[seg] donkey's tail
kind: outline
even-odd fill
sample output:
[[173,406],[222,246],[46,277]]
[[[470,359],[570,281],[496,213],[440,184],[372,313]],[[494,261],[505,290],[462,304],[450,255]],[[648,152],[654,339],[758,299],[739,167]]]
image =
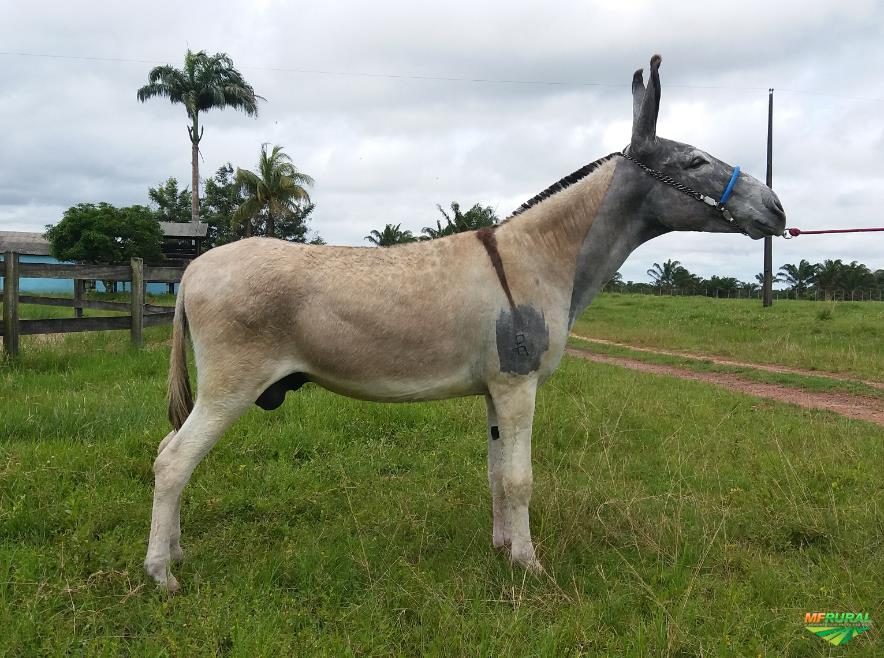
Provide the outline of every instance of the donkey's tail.
[[184,304],[184,287],[181,283],[176,301],[173,325],[172,344],[168,382],[168,417],[175,430],[179,430],[184,423],[193,408],[193,397],[187,367],[186,341],[187,337],[187,322]]

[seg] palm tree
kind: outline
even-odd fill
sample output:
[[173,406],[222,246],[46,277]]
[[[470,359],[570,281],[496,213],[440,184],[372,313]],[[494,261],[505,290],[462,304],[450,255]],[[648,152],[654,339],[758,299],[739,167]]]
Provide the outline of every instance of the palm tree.
[[680,262],[671,260],[664,262],[662,266],[659,263],[655,263],[652,269],[647,270],[647,274],[653,279],[656,286],[663,287],[671,287],[674,283],[677,268],[680,268]]
[[812,284],[816,273],[817,266],[810,263],[805,259],[802,259],[797,266],[793,264],[786,264],[780,267],[779,271],[782,275],[782,281],[789,284],[793,292],[799,297],[804,294],[810,284]]
[[864,289],[870,288],[875,285],[875,281],[874,276],[867,266],[857,261],[852,261],[850,264],[843,267],[839,283],[845,288],[846,292],[853,294]]
[[672,276],[672,285],[677,288],[682,289],[694,289],[700,286],[702,279],[696,275],[690,273],[687,269],[680,265],[673,269]]
[[263,100],[244,79],[227,54],[219,53],[209,57],[204,50],[195,53],[187,49],[182,70],[167,64],[153,68],[148,75],[148,83],[137,91],[137,99],[142,102],[154,97],[166,97],[173,103],[180,103],[184,105],[191,123],[188,130],[192,148],[191,221],[199,222],[199,146],[204,130],[199,124],[199,113],[215,108],[222,109],[229,107],[243,111],[249,116],[258,116],[257,100]]
[[[754,278],[757,283],[758,289],[763,289],[765,282],[765,277],[763,272],[761,272],[756,274]],[[783,281],[782,275],[778,273],[772,273],[771,280],[771,287],[775,284]],[[749,285],[754,285],[752,284],[746,284]]]
[[268,153],[268,143],[262,145],[257,173],[237,168],[236,179],[245,200],[233,215],[233,222],[246,221],[246,237],[251,234],[252,220],[261,216],[265,221],[265,235],[275,238],[275,220],[297,212],[302,202],[310,203],[310,197],[305,188],[315,182],[309,175],[300,172],[280,145],[275,145]]
[[623,288],[625,284],[621,273],[618,271],[606,282],[603,289],[609,292],[616,292]]
[[393,225],[388,223],[382,231],[372,230],[369,235],[364,237],[367,241],[376,246],[382,247],[413,242],[417,240],[410,230],[401,230],[401,224]]
[[460,205],[456,202],[452,202],[450,206],[452,214],[448,214],[441,206],[437,204],[438,209],[446,221],[444,227],[438,219],[435,227],[423,227],[422,232],[426,237],[421,239],[433,239],[453,234],[492,226],[498,223],[498,219],[493,208],[489,206],[484,207],[477,203],[464,213],[460,209]]
[[730,297],[732,293],[737,293],[741,287],[741,282],[734,277],[722,277],[714,275],[702,282],[706,290],[708,295],[718,297],[722,295]]
[[839,259],[835,260],[827,259],[820,264],[818,264],[814,279],[815,285],[823,291],[825,301],[831,301],[834,290],[840,282],[844,268],[843,262]]

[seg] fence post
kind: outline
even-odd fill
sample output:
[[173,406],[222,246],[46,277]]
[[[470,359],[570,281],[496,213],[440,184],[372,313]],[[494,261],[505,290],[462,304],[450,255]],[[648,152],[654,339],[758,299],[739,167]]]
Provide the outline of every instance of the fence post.
[[4,294],[3,325],[3,339],[4,351],[8,357],[17,357],[19,350],[18,298],[19,294],[19,254],[12,252],[4,252]]
[[139,348],[143,347],[144,292],[144,283],[143,260],[140,258],[131,258],[131,342],[134,347]]
[[82,279],[74,279],[74,317],[81,318],[84,316],[83,309],[83,303],[85,288],[85,281]]

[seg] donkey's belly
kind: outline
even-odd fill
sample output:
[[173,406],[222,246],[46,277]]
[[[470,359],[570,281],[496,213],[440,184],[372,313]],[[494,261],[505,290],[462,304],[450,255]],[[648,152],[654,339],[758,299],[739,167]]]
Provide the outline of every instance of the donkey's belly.
[[464,376],[453,376],[434,378],[412,378],[399,377],[395,378],[383,377],[354,380],[330,377],[326,375],[310,373],[308,379],[337,394],[362,400],[384,402],[399,402],[437,400],[485,393],[485,387],[483,383]]

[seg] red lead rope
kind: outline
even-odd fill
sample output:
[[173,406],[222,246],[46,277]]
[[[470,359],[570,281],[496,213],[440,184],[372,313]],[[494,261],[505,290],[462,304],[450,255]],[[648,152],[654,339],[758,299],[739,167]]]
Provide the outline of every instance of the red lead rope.
[[796,228],[788,228],[784,234],[785,238],[796,237],[800,235],[811,234],[846,233],[861,232],[879,232],[884,231],[884,227],[879,228],[867,228],[845,229],[819,230],[803,230]]

